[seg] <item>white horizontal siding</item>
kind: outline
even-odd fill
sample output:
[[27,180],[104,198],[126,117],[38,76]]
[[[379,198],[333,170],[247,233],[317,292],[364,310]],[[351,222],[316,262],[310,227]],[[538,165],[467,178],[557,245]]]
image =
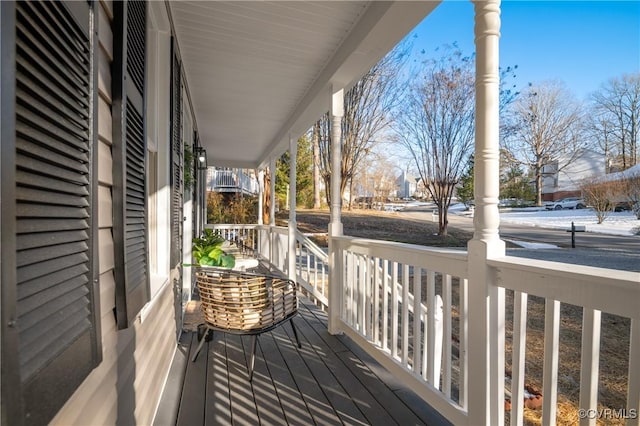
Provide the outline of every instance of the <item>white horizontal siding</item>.
[[175,352],[176,344],[172,286],[168,285],[156,296],[161,298],[160,303],[155,305],[144,323],[136,325],[140,341],[136,353],[136,363],[139,367],[136,376],[135,384],[136,394],[143,403],[137,404],[136,417],[138,424],[151,424],[161,397],[168,370]]
[[98,169],[98,179],[101,187],[106,187],[110,189],[113,183],[112,164],[112,156],[110,143],[100,140],[98,146],[98,157],[100,166]]
[[101,47],[98,54],[99,58],[98,65],[98,88],[100,97],[110,104],[112,99],[111,88],[111,80],[110,63],[111,61],[107,54],[105,50]]
[[111,145],[112,139],[111,106],[107,101],[101,97],[99,97],[98,106],[98,111],[99,117],[107,117],[110,119],[98,119],[98,135],[100,140]]
[[96,150],[98,158],[98,235],[100,318],[101,325],[102,361],[92,372],[52,421],[52,425],[107,425],[130,420],[136,424],[151,425],[176,346],[172,285],[168,285],[157,294],[155,302],[149,309],[146,320],[142,323],[138,320],[127,330],[118,331],[114,317],[115,299],[113,224],[113,211],[112,190],[113,178],[111,97],[111,79],[110,68],[113,55],[113,39],[110,24],[112,14],[112,2],[101,0],[98,9],[99,59],[98,86],[98,139]]
[[105,322],[105,315],[109,320],[114,321],[113,309],[115,305],[115,284],[113,272],[114,271],[110,270],[100,275],[99,281],[100,287],[100,316],[102,323],[102,331],[104,336],[106,330],[104,322]]
[[99,228],[103,229],[112,227],[112,217],[111,213],[112,205],[112,199],[111,192],[110,188],[106,186],[100,185],[98,189],[98,201],[99,205],[98,218]]
[[112,13],[107,13],[104,8],[100,7],[98,15],[98,23],[99,45],[104,51],[107,55],[110,61],[114,60],[113,59],[113,34],[111,30],[110,23],[110,14]]
[[99,273],[102,274],[108,271],[113,269],[115,264],[113,247],[114,245],[113,241],[112,232],[110,228],[100,229],[98,233],[99,255]]
[[145,425],[153,423],[153,418],[175,347],[175,339],[173,323],[172,287],[167,285],[158,297],[162,297],[162,302],[155,305],[148,320],[143,323],[138,322],[130,329],[118,332],[115,327],[115,322],[112,312],[103,312],[103,361],[91,374],[52,422],[51,425],[75,425],[98,424],[102,425],[115,424],[117,417],[118,400],[129,401],[135,397],[135,424]]

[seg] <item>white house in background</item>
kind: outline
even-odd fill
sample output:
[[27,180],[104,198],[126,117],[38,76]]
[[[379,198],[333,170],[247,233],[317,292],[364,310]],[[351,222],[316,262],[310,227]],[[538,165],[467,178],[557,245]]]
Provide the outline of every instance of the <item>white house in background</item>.
[[574,158],[565,157],[561,157],[555,161],[543,167],[543,177],[542,196],[544,201],[553,201],[572,196],[581,196],[580,185],[584,179],[605,174],[605,159],[604,155],[593,150],[585,149]]
[[417,188],[417,182],[415,177],[407,172],[408,171],[403,171],[396,180],[397,194],[396,192],[397,197],[402,198],[406,198],[414,196]]
[[631,167],[623,171],[614,173],[607,174],[603,179],[607,181],[616,180],[620,180],[629,179],[640,175],[640,164]]

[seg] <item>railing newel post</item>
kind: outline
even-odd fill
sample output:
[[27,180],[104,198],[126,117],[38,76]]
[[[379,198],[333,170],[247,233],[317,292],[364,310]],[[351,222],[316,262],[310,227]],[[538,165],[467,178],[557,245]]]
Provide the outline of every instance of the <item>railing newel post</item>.
[[329,292],[328,323],[329,334],[341,334],[341,314],[343,306],[342,295],[342,287],[344,270],[342,262],[342,251],[337,239],[342,236],[343,230],[341,220],[341,200],[340,187],[341,165],[341,143],[342,139],[341,130],[341,121],[344,114],[344,90],[340,88],[333,92],[331,103],[331,119],[332,123],[331,136],[331,161],[333,173],[331,173],[331,210],[329,228]]
[[488,265],[488,259],[505,257],[505,243],[499,239],[499,214],[498,210],[499,184],[499,97],[500,0],[474,0],[475,22],[476,69],[475,98],[475,139],[474,198],[476,207],[474,211],[474,235],[468,246],[468,333],[468,357],[478,368],[468,369],[468,419],[470,424],[504,424],[504,289],[497,286],[497,271]]

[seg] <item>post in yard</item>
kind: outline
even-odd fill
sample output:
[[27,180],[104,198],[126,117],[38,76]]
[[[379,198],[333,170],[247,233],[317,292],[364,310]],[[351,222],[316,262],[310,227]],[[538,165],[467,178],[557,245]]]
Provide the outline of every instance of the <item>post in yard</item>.
[[571,233],[571,247],[573,248],[577,247],[575,245],[575,233],[578,232],[585,232],[586,230],[586,226],[582,225],[583,226],[575,226],[574,222],[571,222],[571,229],[566,231]]

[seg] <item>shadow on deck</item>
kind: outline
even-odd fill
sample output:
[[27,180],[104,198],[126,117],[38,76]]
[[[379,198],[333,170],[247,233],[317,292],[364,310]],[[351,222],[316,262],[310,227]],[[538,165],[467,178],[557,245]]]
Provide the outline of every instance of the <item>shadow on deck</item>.
[[197,332],[186,332],[182,335],[154,424],[159,425],[309,425],[370,425],[382,425],[449,424],[440,415],[401,383],[345,336],[333,336],[328,333],[326,314],[315,307],[306,298],[300,298],[299,314],[294,319],[303,347],[297,349],[291,327],[288,323],[259,337],[253,382],[248,381],[246,362],[249,350],[249,338],[215,332],[213,340],[207,343],[194,363],[189,360],[197,345]]

